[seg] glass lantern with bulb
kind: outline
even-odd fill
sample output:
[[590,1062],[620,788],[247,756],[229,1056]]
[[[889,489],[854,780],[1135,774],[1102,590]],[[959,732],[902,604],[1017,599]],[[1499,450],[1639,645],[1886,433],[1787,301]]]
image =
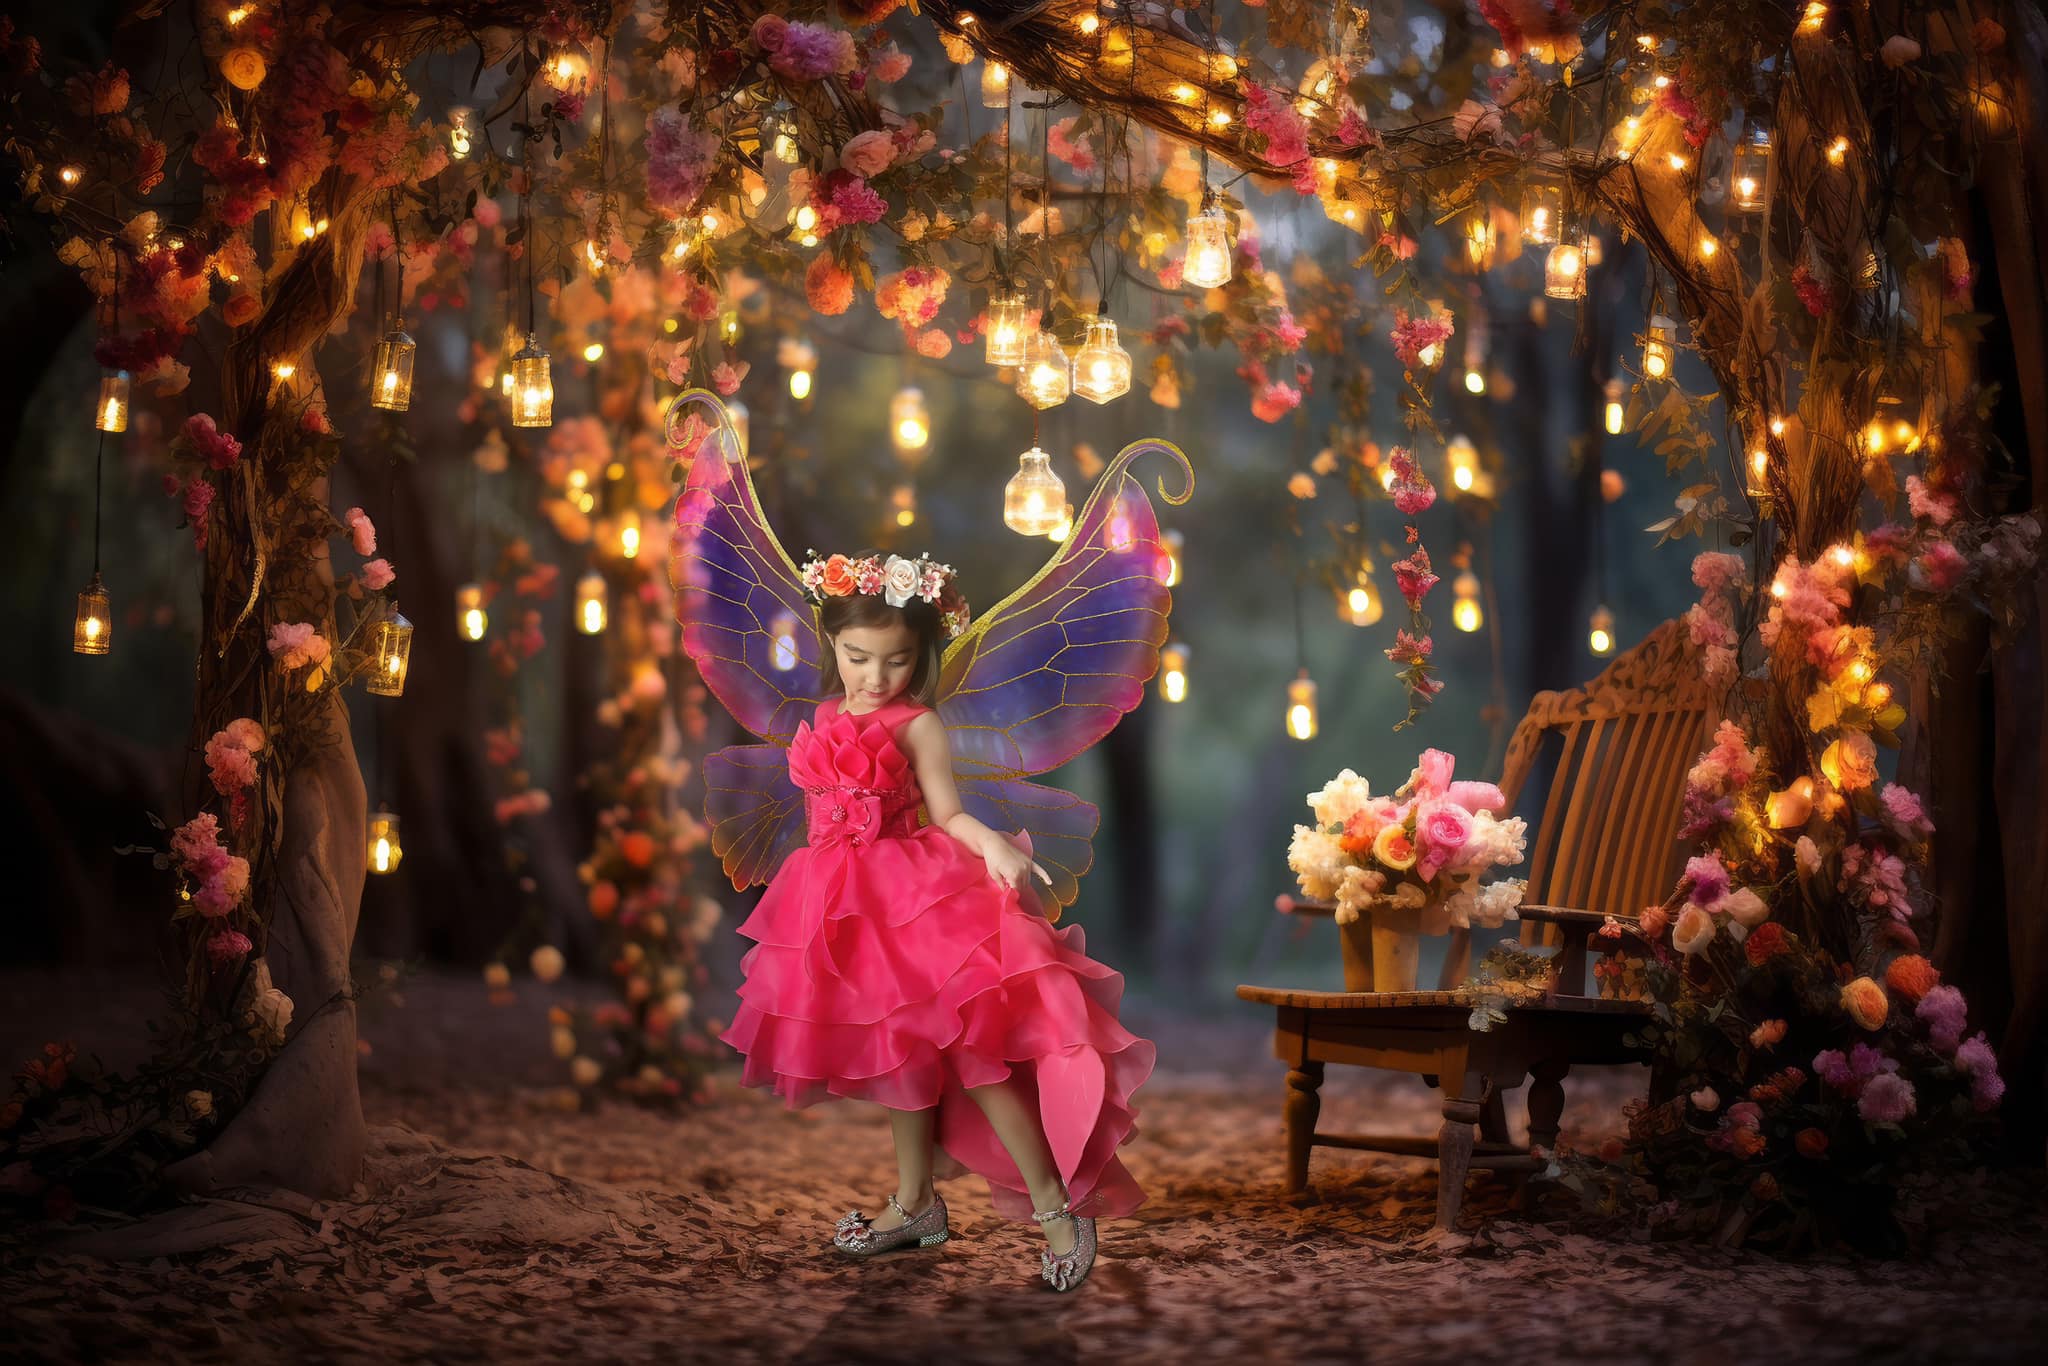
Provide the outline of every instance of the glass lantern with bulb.
[[1619,378],[1611,378],[1605,383],[1604,392],[1603,423],[1605,432],[1610,435],[1620,435],[1624,428],[1625,416],[1623,384]]
[[413,385],[416,343],[401,327],[395,326],[374,347],[371,392],[372,407],[391,411],[407,411]]
[[1056,529],[1065,517],[1066,500],[1063,482],[1051,468],[1049,454],[1036,446],[1020,455],[1018,470],[1005,485],[1003,517],[1005,525],[1017,533],[1028,536],[1048,535]]
[[1317,688],[1307,669],[1303,668],[1287,686],[1286,726],[1289,736],[1302,742],[1314,738],[1318,729]]
[[984,359],[988,364],[1001,367],[1018,365],[1022,361],[1028,335],[1026,302],[1022,295],[1012,290],[992,297],[987,310]]
[[1558,299],[1577,299],[1585,297],[1587,265],[1581,231],[1575,226],[1560,228],[1558,241],[1551,248],[1546,258],[1544,276],[1544,292],[1547,297]]
[[889,422],[892,445],[898,457],[907,464],[916,464],[928,453],[931,434],[930,416],[922,390],[913,386],[904,386],[892,396],[889,407]]
[[413,624],[400,613],[394,612],[390,617],[380,622],[372,638],[371,665],[365,685],[367,691],[375,695],[397,697],[403,694],[409,668],[409,659],[414,631]]
[[523,347],[514,358],[512,368],[513,426],[535,428],[551,426],[553,393],[550,354],[539,345],[537,335],[528,331]]
[[127,430],[130,412],[131,376],[127,370],[119,369],[104,373],[100,380],[94,426],[97,431],[112,433],[121,433]]
[[1474,493],[1479,482],[1479,454],[1474,443],[1465,434],[1457,434],[1445,445],[1446,482],[1461,495]]
[[472,642],[481,641],[486,634],[488,619],[482,586],[473,582],[459,586],[455,593],[456,620],[459,637]]
[[1018,366],[1015,384],[1015,391],[1035,408],[1043,410],[1062,404],[1071,395],[1073,382],[1072,365],[1057,338],[1051,331],[1041,328],[1027,340],[1023,357]]
[[1479,596],[1480,586],[1477,576],[1468,570],[1460,573],[1452,582],[1453,599],[1452,622],[1460,632],[1471,633],[1478,631],[1483,624],[1484,618]]
[[1600,605],[1592,612],[1589,623],[1588,642],[1590,652],[1596,656],[1604,657],[1613,654],[1615,647],[1614,618],[1610,610],[1604,605]]
[[1232,278],[1233,266],[1227,219],[1222,207],[1211,201],[1190,217],[1186,227],[1187,246],[1182,275],[1184,283],[1197,288],[1215,288],[1227,283]]
[[1132,381],[1132,357],[1119,343],[1117,324],[1099,313],[1088,325],[1084,342],[1074,359],[1073,389],[1076,394],[1094,403],[1104,404],[1128,392]]
[[1188,665],[1188,653],[1185,646],[1176,641],[1163,647],[1160,653],[1159,686],[1160,695],[1168,703],[1179,703],[1186,699],[1188,685],[1187,673]]
[[1520,214],[1523,241],[1530,245],[1550,245],[1558,242],[1563,208],[1562,186],[1548,182],[1529,185],[1523,195]]
[[111,640],[110,598],[100,573],[96,570],[87,586],[77,595],[73,647],[75,653],[90,655],[104,655],[109,652]]
[[1004,64],[994,60],[985,60],[981,74],[980,83],[980,97],[983,107],[994,109],[1007,109],[1009,104],[1011,77],[1010,69]]
[[1675,322],[1667,316],[1660,314],[1652,317],[1645,332],[1642,353],[1642,368],[1644,376],[1653,380],[1664,380],[1670,377],[1676,359],[1671,339],[1676,326]]
[[1760,126],[1752,126],[1744,135],[1736,147],[1731,170],[1729,204],[1733,211],[1746,214],[1762,212],[1765,207],[1773,148],[1770,130]]
[[575,617],[577,628],[582,634],[595,635],[605,631],[608,617],[608,590],[604,576],[594,570],[583,575],[577,582],[575,596]]
[[386,875],[396,870],[403,858],[399,817],[381,804],[377,811],[372,814],[368,824],[366,861],[368,872]]

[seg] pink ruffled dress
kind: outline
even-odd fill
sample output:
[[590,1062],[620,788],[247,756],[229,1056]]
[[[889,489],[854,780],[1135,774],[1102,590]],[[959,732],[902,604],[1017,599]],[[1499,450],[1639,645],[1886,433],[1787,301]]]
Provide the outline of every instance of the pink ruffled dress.
[[[1116,1154],[1136,1133],[1132,1095],[1153,1070],[1156,1048],[1118,1023],[1123,976],[1086,956],[1081,927],[1054,928],[1025,897],[991,878],[981,857],[941,828],[919,824],[921,790],[897,735],[925,707],[900,699],[867,714],[846,714],[832,698],[798,729],[788,754],[791,778],[805,792],[809,839],[784,862],[739,933],[757,942],[743,956],[740,1004],[722,1039],[744,1054],[743,1084],[771,1088],[794,1110],[834,1096],[870,1100],[902,1111],[937,1107],[936,1144],[945,1154],[987,1180],[994,1209],[1008,1218],[1028,1219],[1034,1209],[1025,1182],[967,1089],[1011,1078],[1040,1120],[1076,1212],[1100,1218],[1129,1214],[1146,1198]],[[940,1160],[938,1176],[957,1175],[960,1168]]]

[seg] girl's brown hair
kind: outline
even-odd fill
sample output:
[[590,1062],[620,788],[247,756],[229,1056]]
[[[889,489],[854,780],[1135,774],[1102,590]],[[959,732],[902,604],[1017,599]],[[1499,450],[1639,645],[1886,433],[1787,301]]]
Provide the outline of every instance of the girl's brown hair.
[[[904,694],[925,707],[935,707],[943,660],[944,635],[942,618],[936,605],[913,595],[903,607],[892,607],[880,594],[853,593],[844,597],[826,597],[819,611],[820,657],[820,687],[823,696],[844,696],[845,686],[839,674],[833,636],[851,627],[884,628],[898,624],[906,625],[913,634],[918,660]],[[858,559],[881,552],[863,551],[851,558]]]

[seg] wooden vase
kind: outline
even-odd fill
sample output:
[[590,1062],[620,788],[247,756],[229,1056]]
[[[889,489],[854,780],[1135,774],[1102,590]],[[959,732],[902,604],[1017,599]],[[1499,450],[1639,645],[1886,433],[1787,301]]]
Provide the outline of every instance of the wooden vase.
[[1420,930],[1423,908],[1398,908],[1386,901],[1370,903],[1353,923],[1339,925],[1345,990],[1385,992],[1415,990],[1418,978]]

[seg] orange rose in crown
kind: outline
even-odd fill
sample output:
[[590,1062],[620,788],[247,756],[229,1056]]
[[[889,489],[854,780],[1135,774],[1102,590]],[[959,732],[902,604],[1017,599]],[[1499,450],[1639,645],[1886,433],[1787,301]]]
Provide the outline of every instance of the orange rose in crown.
[[857,591],[858,575],[855,563],[843,554],[832,554],[824,563],[820,577],[819,588],[825,595],[839,597],[850,596]]
[[1525,823],[1519,818],[1499,818],[1506,799],[1494,784],[1453,780],[1454,758],[1439,750],[1425,751],[1408,781],[1390,797],[1374,797],[1366,781],[1348,769],[1306,800],[1317,817],[1315,826],[1297,825],[1288,858],[1306,896],[1336,902],[1339,923],[1353,923],[1367,905],[1383,902],[1406,907],[1435,907],[1443,927],[1498,926],[1516,914],[1526,883],[1510,879],[1479,886],[1479,877],[1490,869],[1520,864],[1525,850]]

